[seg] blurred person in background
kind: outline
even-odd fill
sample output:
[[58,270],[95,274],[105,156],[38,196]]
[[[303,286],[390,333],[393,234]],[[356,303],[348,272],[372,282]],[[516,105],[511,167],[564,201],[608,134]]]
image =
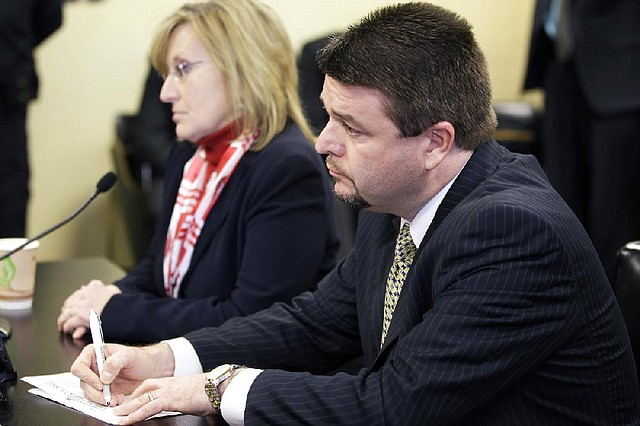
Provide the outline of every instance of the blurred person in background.
[[29,176],[28,145],[26,125],[28,104],[37,97],[39,85],[33,50],[62,25],[62,0],[0,0],[0,202],[0,237],[24,237],[26,233],[27,206],[29,197]]
[[524,85],[525,89],[542,88],[545,94],[541,131],[542,162],[551,183],[574,211],[585,227],[600,257],[610,280],[614,278],[617,251],[627,242],[640,238],[640,79],[636,76],[640,68],[640,0],[537,0],[535,9],[528,63]]

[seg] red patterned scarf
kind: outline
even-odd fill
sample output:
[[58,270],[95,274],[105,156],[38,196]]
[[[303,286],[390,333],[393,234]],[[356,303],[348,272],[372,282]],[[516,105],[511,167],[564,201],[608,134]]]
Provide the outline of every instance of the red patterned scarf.
[[166,240],[163,267],[164,282],[167,295],[174,298],[178,297],[181,283],[190,265],[193,251],[207,217],[241,158],[250,147],[259,132],[245,133],[238,136],[232,124],[198,141],[198,147],[192,158],[184,166],[183,175],[172,214]]

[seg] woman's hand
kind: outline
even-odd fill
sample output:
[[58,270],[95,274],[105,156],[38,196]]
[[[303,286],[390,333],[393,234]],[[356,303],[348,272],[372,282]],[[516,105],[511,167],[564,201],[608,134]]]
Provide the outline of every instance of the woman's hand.
[[79,339],[83,337],[89,328],[89,311],[92,309],[101,314],[104,307],[113,295],[121,293],[121,291],[116,285],[105,285],[102,281],[96,280],[92,280],[87,284],[78,289],[68,297],[61,308],[61,312],[57,320],[58,329],[62,332],[72,334],[73,339]]

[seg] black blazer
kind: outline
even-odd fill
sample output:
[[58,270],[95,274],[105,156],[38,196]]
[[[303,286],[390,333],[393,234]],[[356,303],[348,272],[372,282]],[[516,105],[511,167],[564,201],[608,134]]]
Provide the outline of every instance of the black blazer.
[[184,278],[178,299],[170,299],[165,295],[162,265],[166,234],[184,166],[195,150],[194,145],[186,142],[177,145],[168,162],[162,213],[147,256],[125,278],[115,284],[124,292],[108,301],[102,314],[102,325],[106,339],[122,341],[154,341],[175,337],[202,327],[219,325],[229,318],[246,315],[267,307],[277,301],[288,301],[293,297],[316,286],[317,282],[335,265],[338,242],[333,207],[332,189],[323,163],[311,144],[295,125],[290,125],[260,152],[249,151],[244,155],[208,216],[196,245],[190,267]]
[[[640,0],[571,0],[569,13],[574,43],[573,61],[577,75],[588,104],[595,111],[601,113],[617,113],[640,108],[640,80],[637,76],[640,65]],[[546,71],[549,63],[555,60],[554,47],[544,29],[544,23],[552,0],[537,0],[532,29],[528,62],[524,84],[525,89],[543,87]]]
[[[534,157],[514,154],[492,141],[478,148],[447,193],[420,247],[401,295],[384,346],[380,349],[385,283],[399,226],[399,217],[369,212],[360,213],[355,250],[319,284],[317,291],[295,298],[291,306],[281,304],[248,317],[231,320],[216,330],[206,329],[187,334],[206,371],[226,361],[268,368],[255,379],[248,396],[245,414],[246,424],[259,424],[538,425],[576,424],[627,425],[640,423],[640,393],[628,337],[619,308],[594,249],[576,217],[551,186]],[[321,373],[362,352],[368,366],[356,375],[313,376],[303,370]]]

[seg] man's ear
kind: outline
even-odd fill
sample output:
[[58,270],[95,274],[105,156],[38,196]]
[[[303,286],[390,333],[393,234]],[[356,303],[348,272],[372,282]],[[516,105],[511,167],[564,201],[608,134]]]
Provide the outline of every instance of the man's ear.
[[454,147],[455,143],[455,130],[452,124],[446,121],[442,121],[435,124],[426,129],[420,137],[424,138],[426,143],[424,152],[425,166],[427,170],[431,170],[438,166],[447,156]]

